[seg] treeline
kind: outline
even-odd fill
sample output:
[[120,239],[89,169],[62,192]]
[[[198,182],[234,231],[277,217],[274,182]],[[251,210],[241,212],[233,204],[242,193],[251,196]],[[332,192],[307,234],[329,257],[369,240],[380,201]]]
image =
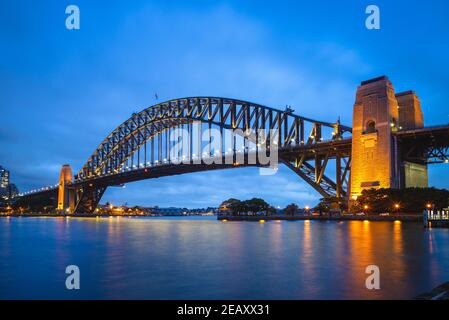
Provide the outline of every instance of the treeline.
[[449,191],[445,189],[427,188],[388,189],[383,188],[375,190],[377,189],[363,190],[362,195],[357,198],[356,203],[352,210],[353,211],[369,213],[382,213],[387,212],[391,213],[395,212],[414,213],[420,213],[427,208],[431,208],[442,209],[448,207],[449,203]]
[[[229,213],[233,215],[254,214],[265,214],[269,215],[274,213],[278,210],[269,204],[265,200],[258,198],[254,198],[247,200],[242,201],[234,198],[232,198],[225,201],[220,205],[220,209],[224,211],[229,211]],[[296,204],[293,203],[286,206],[286,207],[278,211],[288,215],[292,215],[303,212]]]
[[261,212],[268,214],[276,212],[275,208],[270,205],[262,199],[258,198],[254,198],[247,200],[242,201],[234,198],[232,198],[223,202],[220,207],[228,210],[234,215],[238,215],[252,213],[252,214],[263,213]]

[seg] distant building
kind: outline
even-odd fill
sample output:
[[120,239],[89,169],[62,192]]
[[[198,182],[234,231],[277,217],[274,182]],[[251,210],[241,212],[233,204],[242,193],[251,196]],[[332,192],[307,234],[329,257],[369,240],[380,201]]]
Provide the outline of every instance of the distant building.
[[12,196],[16,195],[20,192],[19,191],[15,184],[10,183],[10,172],[4,168],[5,167],[0,166],[0,197],[4,198],[8,198]]
[[8,192],[9,192],[11,196],[15,196],[19,194],[19,191],[16,185],[14,184],[10,184],[8,190],[9,188]]
[[162,208],[161,208],[157,206],[153,208],[152,209],[152,214],[164,216],[172,216],[193,215],[212,215],[216,213],[217,208],[212,207],[204,208],[191,209],[174,207]]
[[168,216],[173,215],[173,216],[186,214],[187,213],[187,209],[181,208],[172,207],[166,208],[161,208],[156,206],[155,208],[154,206],[154,213],[160,215],[166,215]]
[[170,207],[162,208],[158,206],[150,207],[136,206],[128,207],[127,205],[115,206],[108,202],[105,204],[100,204],[94,212],[101,214],[126,215],[139,215],[162,216],[189,216],[193,215],[200,216],[209,216],[213,215],[217,213],[217,208],[213,207],[191,209],[175,207]]
[[187,212],[188,215],[198,215],[205,216],[217,214],[218,208],[212,207],[208,207],[206,208],[188,209]]
[[9,180],[9,171],[4,168],[1,165],[0,168],[0,188],[8,188],[9,186],[10,181]]

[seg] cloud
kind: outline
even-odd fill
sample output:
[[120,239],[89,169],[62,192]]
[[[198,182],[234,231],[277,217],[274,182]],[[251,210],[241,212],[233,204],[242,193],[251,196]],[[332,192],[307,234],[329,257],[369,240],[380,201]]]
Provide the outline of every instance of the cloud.
[[[153,4],[141,8],[124,12],[109,29],[105,20],[93,21],[93,15],[84,18],[81,33],[75,38],[55,33],[55,40],[47,34],[42,43],[34,43],[37,56],[43,56],[49,50],[47,41],[52,38],[50,49],[58,45],[60,52],[51,53],[58,58],[29,62],[30,68],[19,74],[12,73],[2,92],[5,103],[15,107],[5,110],[7,122],[5,132],[17,130],[22,139],[2,154],[3,165],[10,167],[22,190],[57,182],[60,166],[68,162],[76,173],[102,140],[132,113],[162,100],[193,95],[208,95],[234,97],[280,108],[288,104],[293,106],[298,114],[325,121],[335,121],[340,114],[349,124],[355,87],[353,82],[341,74],[362,72],[368,68],[356,50],[332,43],[309,43],[299,38],[291,39],[292,47],[305,47],[293,55],[287,52],[275,31],[258,19],[241,13],[226,5],[212,5],[199,9],[167,9]],[[223,200],[232,196],[242,198],[263,197],[275,205],[284,205],[290,202],[311,203],[320,197],[315,191],[292,172],[283,169],[273,177],[259,177],[257,169],[235,169],[162,178],[128,185],[126,189],[110,188],[104,199],[137,204],[192,206],[217,205]],[[154,101],[154,92],[159,94],[160,100]],[[18,42],[19,50],[28,45]],[[20,118],[22,122],[20,127],[15,120]]]

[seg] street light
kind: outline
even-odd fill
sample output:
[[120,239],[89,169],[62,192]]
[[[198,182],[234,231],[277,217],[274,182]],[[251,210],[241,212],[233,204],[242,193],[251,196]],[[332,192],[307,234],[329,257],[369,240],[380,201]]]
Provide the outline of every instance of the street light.
[[394,203],[394,208],[396,209],[396,213],[398,213],[400,206],[397,202],[395,205]]

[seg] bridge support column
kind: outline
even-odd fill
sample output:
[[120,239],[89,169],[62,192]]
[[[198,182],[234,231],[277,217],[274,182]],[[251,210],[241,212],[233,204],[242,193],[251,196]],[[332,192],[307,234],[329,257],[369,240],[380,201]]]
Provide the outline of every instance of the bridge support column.
[[74,206],[74,190],[69,186],[72,184],[73,178],[71,167],[68,165],[63,165],[61,169],[59,180],[58,195],[58,200],[57,209],[62,211],[66,211],[73,212]]
[[[423,112],[422,112],[419,99],[413,90],[396,94],[397,102],[398,100],[399,115],[399,130],[409,130],[421,128],[424,126]],[[404,161],[401,163],[400,188],[418,187],[428,187],[428,182],[427,165],[426,163]]]
[[401,159],[401,146],[395,134],[397,131],[414,129],[423,127],[423,114],[421,110],[419,99],[413,91],[402,92],[395,95],[393,85],[386,76],[362,82],[357,91],[353,114],[352,160],[350,186],[350,207],[364,189],[420,187],[427,187],[427,164],[404,162]]
[[398,130],[398,122],[399,118],[398,105],[393,86],[386,76],[362,82],[357,91],[353,114],[352,162],[350,184],[350,206],[361,194],[364,189],[379,188],[399,188],[399,176],[398,172],[399,168],[397,147],[393,142],[393,133]]
[[74,210],[75,213],[94,213],[107,187],[105,186],[96,186],[92,184],[88,184],[79,187],[76,191],[76,204]]

